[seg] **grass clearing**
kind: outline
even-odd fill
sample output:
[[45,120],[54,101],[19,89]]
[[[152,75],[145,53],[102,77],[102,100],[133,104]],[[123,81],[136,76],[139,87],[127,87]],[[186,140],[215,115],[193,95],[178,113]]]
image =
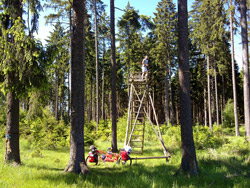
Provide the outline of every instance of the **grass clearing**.
[[[91,173],[86,176],[78,175],[67,173],[62,173],[68,162],[69,158],[69,148],[63,148],[51,150],[41,150],[40,154],[36,156],[30,147],[28,142],[24,140],[21,141],[21,159],[23,164],[19,167],[15,167],[8,165],[4,165],[4,138],[0,143],[0,158],[2,159],[0,165],[0,188],[32,188],[36,187],[40,188],[60,188],[71,187],[69,188],[82,187],[131,187],[141,188],[148,187],[210,187],[250,187],[250,161],[249,157],[250,151],[246,149],[234,151],[229,151],[223,147],[215,149],[197,150],[197,156],[199,168],[199,176],[195,177],[189,177],[185,175],[173,176],[179,167],[181,160],[181,150],[173,147],[171,152],[172,156],[168,165],[164,159],[154,159],[133,161],[132,166],[127,166],[117,165],[113,163],[108,163],[104,164],[100,162],[97,166],[93,165],[89,166]],[[163,156],[161,146],[157,143],[146,143],[144,156]],[[100,150],[106,150],[110,142],[105,142],[97,141],[96,144]],[[88,151],[86,147],[86,156]],[[123,144],[121,142],[119,146]]]

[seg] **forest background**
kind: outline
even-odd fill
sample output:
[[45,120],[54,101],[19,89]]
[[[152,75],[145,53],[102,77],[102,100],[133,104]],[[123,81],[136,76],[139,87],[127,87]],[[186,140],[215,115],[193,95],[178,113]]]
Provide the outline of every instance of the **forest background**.
[[[233,8],[229,8],[229,2],[217,1],[198,1],[193,1],[189,14],[189,51],[191,87],[192,111],[193,124],[196,130],[202,130],[195,135],[196,147],[201,149],[205,147],[213,148],[224,141],[219,139],[221,134],[229,134],[243,137],[246,134],[242,130],[244,126],[243,73],[236,62],[232,64],[237,68],[232,72],[231,56],[230,19],[231,11],[235,12],[233,19],[233,29],[237,37],[239,37],[239,22],[240,18],[238,1],[233,2]],[[55,148],[69,146],[70,134],[70,63],[70,45],[72,13],[69,2],[52,0],[46,1],[43,6],[53,10],[46,16],[46,22],[53,25],[47,39],[36,40],[35,31],[38,31],[38,14],[42,4],[25,1],[23,18],[25,23],[24,34],[32,39],[26,43],[27,56],[23,57],[17,54],[16,58],[24,59],[31,64],[24,63],[19,66],[21,84],[13,87],[18,90],[15,94],[20,98],[20,134],[22,139],[28,140],[37,157],[44,148]],[[128,98],[128,81],[131,74],[140,70],[142,60],[145,54],[149,54],[149,71],[151,82],[151,89],[158,119],[165,138],[170,143],[180,144],[180,140],[170,136],[180,134],[179,130],[180,118],[177,47],[177,18],[176,5],[169,1],[163,0],[158,2],[152,18],[142,14],[132,4],[128,3],[116,10],[120,15],[116,17],[116,33],[117,49],[116,53],[117,75],[116,93],[117,97],[117,135],[119,143],[124,140],[126,130]],[[85,22],[85,93],[84,97],[85,131],[85,145],[94,144],[97,139],[111,141],[112,114],[111,99],[111,57],[109,22],[108,14],[103,1],[97,1],[97,24],[95,20],[94,1],[86,1],[87,12]],[[15,66],[5,61],[1,65],[1,89],[0,131],[2,136],[6,137],[5,129],[7,120],[7,99],[6,94],[8,89],[13,89],[5,79],[4,74]],[[237,99],[237,111],[240,127],[236,127],[233,101]],[[151,108],[149,112],[152,123],[156,121]],[[43,37],[41,33],[48,29],[41,27],[37,38]],[[236,88],[233,88],[233,74],[235,72]],[[236,46],[236,58],[241,56],[240,52]],[[148,140],[152,136],[152,132],[148,131]],[[238,94],[233,100],[233,90]],[[98,43],[98,49],[96,52],[96,39]],[[247,144],[243,140],[241,145]],[[99,25],[96,31],[95,24]],[[1,44],[5,44],[2,39]]]

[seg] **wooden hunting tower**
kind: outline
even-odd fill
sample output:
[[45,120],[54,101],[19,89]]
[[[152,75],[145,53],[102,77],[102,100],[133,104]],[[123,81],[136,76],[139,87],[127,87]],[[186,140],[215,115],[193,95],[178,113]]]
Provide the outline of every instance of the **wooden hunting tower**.
[[[142,79],[142,73],[134,73],[131,77],[129,81],[129,95],[128,116],[126,134],[125,141],[124,145],[128,145],[132,147],[134,153],[143,153],[144,144],[145,126],[145,119],[147,118],[149,121],[162,146],[165,157],[171,157],[165,146],[163,140],[155,110],[149,87],[151,81]],[[148,111],[148,106],[152,107],[154,117],[156,121],[156,127],[152,122],[149,116]]]

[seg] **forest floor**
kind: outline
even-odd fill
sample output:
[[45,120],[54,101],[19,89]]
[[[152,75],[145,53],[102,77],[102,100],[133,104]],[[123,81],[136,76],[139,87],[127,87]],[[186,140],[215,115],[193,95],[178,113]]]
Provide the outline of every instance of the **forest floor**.
[[[43,150],[39,153],[30,148],[30,144],[25,140],[21,140],[21,146],[20,146],[22,165],[18,166],[4,165],[4,139],[0,139],[0,188],[50,188],[99,187],[107,187],[112,188],[116,187],[129,188],[133,187],[138,188],[157,187],[155,188],[166,187],[240,187],[250,187],[250,155],[244,155],[249,153],[250,147],[248,151],[243,150],[227,151],[220,148],[216,149],[197,150],[197,156],[199,168],[199,175],[191,177],[182,174],[174,176],[180,165],[181,159],[181,152],[180,148],[171,148],[171,158],[168,164],[165,159],[153,159],[133,161],[132,166],[110,163],[100,163],[96,166],[91,164],[89,167],[91,173],[85,176],[66,173],[62,173],[67,164],[69,159],[69,148],[65,148],[49,150]],[[146,143],[145,150],[143,156],[163,156],[161,146],[157,143]],[[100,150],[105,150],[111,143],[98,141],[94,144],[96,144]],[[86,157],[89,149],[86,146]],[[133,153],[131,157],[135,156]]]

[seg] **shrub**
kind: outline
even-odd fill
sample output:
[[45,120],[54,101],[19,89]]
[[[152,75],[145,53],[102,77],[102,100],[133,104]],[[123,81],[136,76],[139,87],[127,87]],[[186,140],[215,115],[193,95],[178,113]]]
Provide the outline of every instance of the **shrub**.
[[181,130],[179,124],[178,126],[174,126],[168,125],[169,126],[164,126],[162,131],[163,133],[163,138],[167,148],[170,147],[174,148],[178,147],[178,149],[181,145]]
[[119,141],[123,141],[125,140],[127,125],[127,116],[124,116],[118,119],[117,128],[117,140]]
[[218,126],[216,123],[213,127],[213,135],[216,137],[221,137],[224,133],[224,128],[221,127],[223,126]]
[[0,138],[4,137],[5,135],[5,130],[6,120],[7,122],[6,117],[6,105],[3,105],[0,110]]
[[[145,136],[145,139],[149,141],[154,141],[158,140],[158,139],[152,127],[152,126],[149,121],[146,121],[145,124],[145,134],[144,132]],[[157,126],[154,127],[158,130]]]
[[[85,122],[85,127],[84,131],[85,137],[85,145],[90,145],[94,144],[94,141],[95,139],[99,139],[103,141],[106,140],[111,140],[112,130],[112,124],[111,120],[100,120],[98,126],[98,130],[96,133],[96,123],[95,121]],[[120,141],[124,141],[126,132],[127,120],[126,116],[123,117],[118,119],[117,124],[117,140]]]
[[30,122],[30,134],[28,136],[28,140],[31,145],[32,148],[39,149],[44,147],[45,145],[45,137],[46,135],[44,131],[43,132],[43,127],[41,119],[37,119],[36,121]]
[[223,135],[227,136],[231,136],[234,135],[235,131],[235,129],[233,128],[227,127],[223,127],[223,131],[222,129],[223,133]]
[[250,142],[245,139],[247,138],[243,137],[230,137],[230,139],[228,139],[227,144],[226,142],[223,146],[223,150],[224,148],[226,151],[234,153],[235,155],[237,154],[241,156],[245,156],[246,158],[249,157],[250,153]]
[[97,138],[96,129],[96,123],[93,121],[89,122],[85,122],[84,127],[84,142],[85,146],[93,145],[94,144],[94,140]]
[[[30,119],[20,118],[20,132],[22,137],[27,138],[30,143],[31,143],[31,147],[36,149],[51,148],[55,148],[64,146],[68,146],[69,143],[67,138],[69,137],[69,130],[70,128],[67,124],[66,126],[63,120],[57,121],[50,110],[46,108],[42,110],[42,117],[37,117]],[[24,111],[20,114],[25,113]]]
[[235,126],[234,115],[234,104],[232,100],[233,99],[229,99],[223,111],[223,126],[226,127],[233,127]]
[[109,139],[110,139],[111,133],[111,128],[112,124],[110,120],[104,121],[105,120],[101,120],[99,123],[97,134],[97,138],[102,140],[103,141]]
[[193,128],[194,136],[194,140],[196,149],[201,149],[214,148],[218,147],[222,145],[224,141],[223,142],[223,137],[220,136],[220,134],[221,128],[215,128],[219,126],[214,126],[215,132],[215,134],[211,133],[208,127],[202,126],[194,126]]

